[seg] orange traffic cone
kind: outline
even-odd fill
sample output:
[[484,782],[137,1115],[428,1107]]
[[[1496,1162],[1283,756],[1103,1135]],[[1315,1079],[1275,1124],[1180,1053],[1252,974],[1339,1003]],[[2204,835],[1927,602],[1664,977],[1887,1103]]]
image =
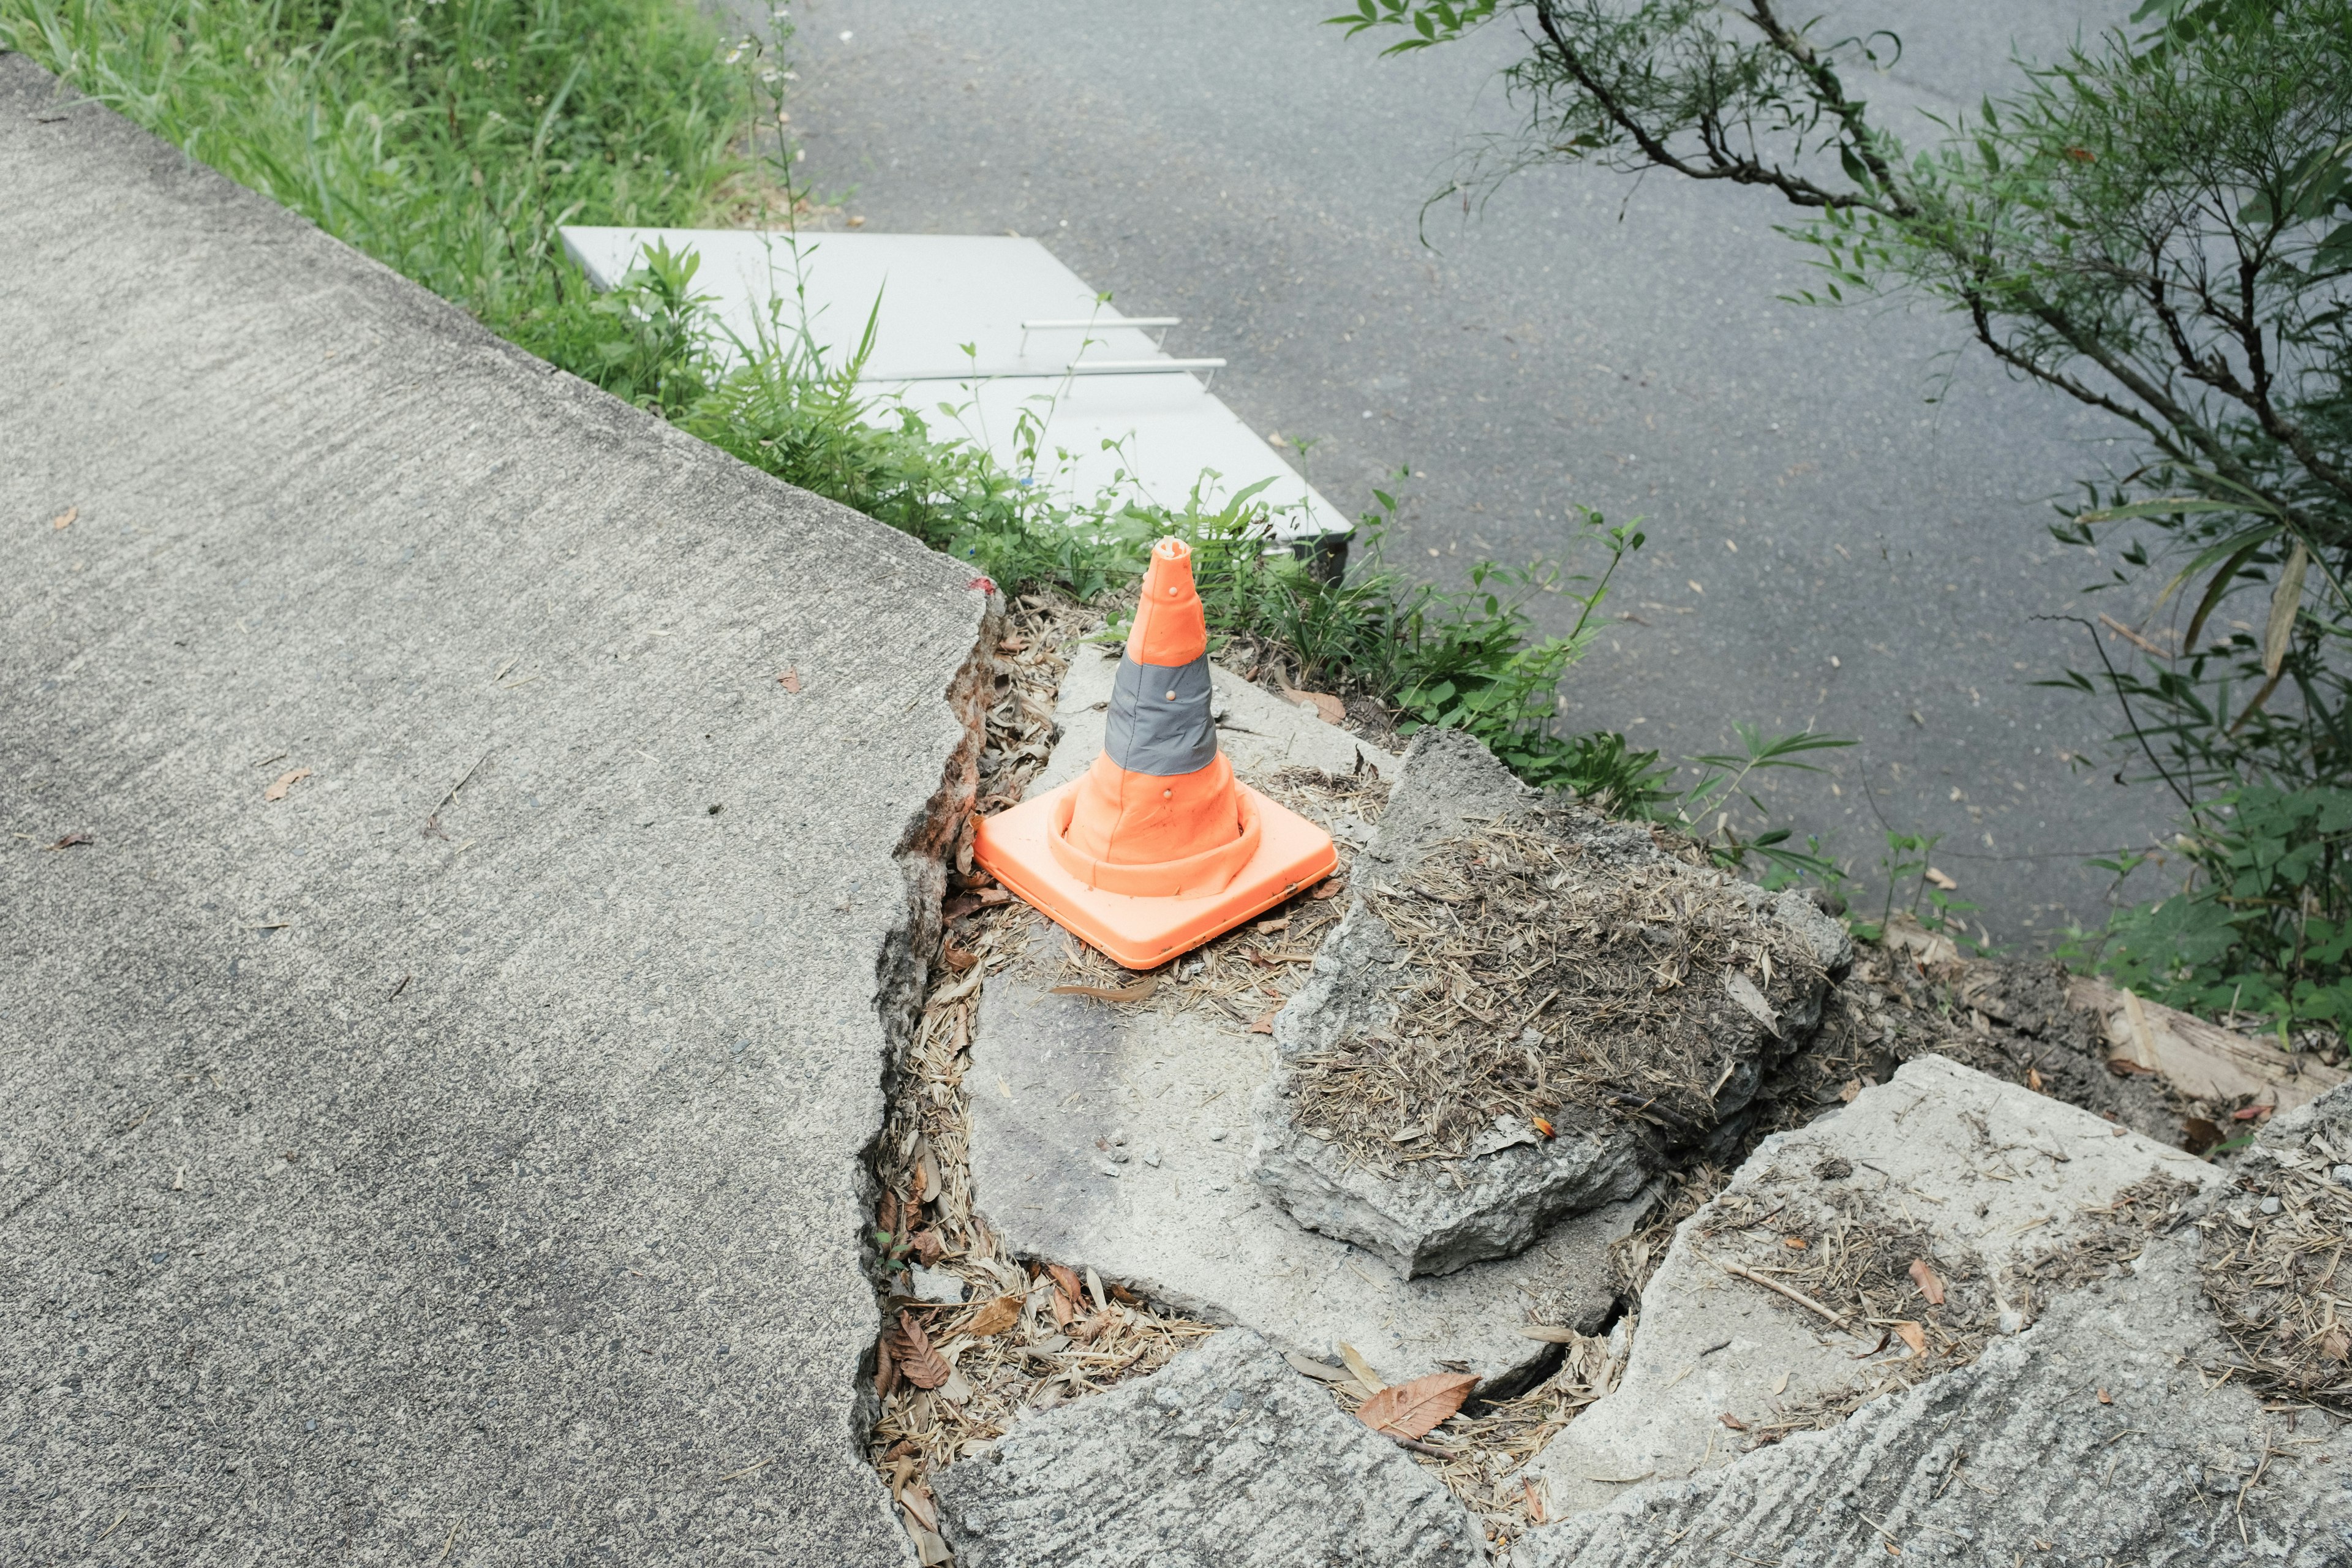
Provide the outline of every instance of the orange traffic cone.
[[1327,832],[1239,783],[1216,744],[1203,611],[1193,584],[1189,546],[1171,537],[1155,544],[1109,706],[1105,749],[1080,778],[978,824],[973,858],[1008,889],[1129,969],[1151,968],[1236,926],[1334,868],[1337,853]]

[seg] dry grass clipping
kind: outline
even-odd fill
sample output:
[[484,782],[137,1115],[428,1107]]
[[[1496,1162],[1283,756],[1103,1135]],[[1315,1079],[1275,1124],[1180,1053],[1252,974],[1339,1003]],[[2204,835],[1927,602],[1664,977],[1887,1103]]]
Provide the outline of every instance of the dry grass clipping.
[[[2273,1408],[2315,1407],[2352,1417],[2352,1326],[2338,1313],[2339,1301],[2352,1292],[2352,1270],[2345,1267],[2347,1245],[2352,1245],[2352,1190],[2330,1179],[2323,1157],[2291,1154],[2241,1179],[2242,1194],[2204,1221],[2201,1270],[2204,1288],[2239,1357],[2222,1371],[2281,1403]],[[2265,1199],[2277,1201],[2277,1213],[2263,1213]]]
[[1593,1123],[1611,1110],[1649,1117],[1680,1137],[1712,1122],[1714,1098],[1735,1067],[1734,1042],[1758,1027],[1722,991],[1727,973],[1743,973],[1775,1010],[1786,1011],[1798,985],[1819,977],[1810,954],[1743,900],[1727,879],[1668,865],[1604,872],[1580,865],[1581,845],[1545,829],[1540,820],[1525,827],[1497,824],[1435,846],[1398,886],[1373,890],[1368,904],[1407,955],[1409,981],[1390,1026],[1301,1059],[1295,1118],[1378,1170],[1462,1155],[1502,1117]]
[[[1843,1317],[1851,1333],[1877,1340],[1872,1355],[1895,1348],[1914,1328],[1922,1343],[1895,1359],[1873,1363],[1879,1381],[1792,1402],[1748,1429],[1749,1449],[1777,1441],[1792,1432],[1832,1428],[1870,1400],[1972,1363],[2002,1329],[2006,1313],[2012,1331],[2032,1322],[2040,1303],[2059,1291],[2116,1274],[2143,1249],[2149,1236],[2178,1225],[2197,1188],[2159,1173],[2125,1189],[2107,1205],[2082,1211],[2095,1223],[1994,1279],[1972,1250],[1937,1241],[1924,1226],[1881,1212],[1875,1194],[1843,1186],[1853,1166],[1833,1156],[1808,1173],[1769,1173],[1756,1188],[1726,1195],[1700,1226],[1710,1257],[1770,1278]],[[1934,1303],[1912,1267],[1921,1261],[1932,1271],[1945,1300]],[[1816,1325],[1817,1317],[1777,1294],[1773,1304]]]

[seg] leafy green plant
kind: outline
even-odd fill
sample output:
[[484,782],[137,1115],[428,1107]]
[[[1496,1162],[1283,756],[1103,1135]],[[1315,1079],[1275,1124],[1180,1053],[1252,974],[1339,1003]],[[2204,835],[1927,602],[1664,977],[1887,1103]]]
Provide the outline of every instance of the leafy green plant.
[[[2133,22],[2021,72],[2016,89],[1948,121],[1938,145],[1906,149],[1846,87],[1849,73],[1891,67],[1903,47],[1894,35],[1838,36],[1761,0],[1363,0],[1333,22],[1350,31],[1398,34],[1391,52],[1430,48],[1505,18],[1519,23],[1528,46],[1504,72],[1523,128],[1477,145],[1446,195],[1477,193],[1536,163],[1570,162],[1768,189],[1804,215],[1788,232],[1814,249],[1821,304],[1907,292],[1941,303],[2007,369],[2121,420],[2140,442],[2137,466],[2102,479],[2056,532],[2079,546],[2106,542],[2124,561],[2104,591],[2134,595],[2138,607],[2108,623],[2136,648],[2131,663],[2063,679],[2120,704],[2128,743],[2179,797],[2187,825],[2195,921],[2168,903],[2118,918],[2116,965],[2197,973],[2225,925],[2239,970],[2271,976],[2265,1006],[2322,1005],[2345,970],[2305,973],[2331,945],[2286,946],[2225,898],[2248,802],[2337,789],[2352,763],[2347,583],[2352,543],[2352,0],[2145,0]],[[2281,863],[2332,865],[2319,810],[2263,819],[2295,834]]]
[[[2139,992],[2185,1010],[2326,1022],[2341,1032],[2352,1019],[2352,789],[2249,786],[2200,801],[2191,826],[2173,846],[2198,871],[2186,890],[2148,905],[2120,911],[2095,941],[2078,937],[2075,950]],[[2105,864],[2120,877],[2129,873],[2143,857],[2126,857]]]

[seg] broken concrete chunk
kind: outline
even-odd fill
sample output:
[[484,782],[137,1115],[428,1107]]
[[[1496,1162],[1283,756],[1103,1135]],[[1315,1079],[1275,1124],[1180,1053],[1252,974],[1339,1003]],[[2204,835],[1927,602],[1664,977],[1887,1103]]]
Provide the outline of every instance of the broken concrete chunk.
[[[1051,989],[1062,977],[1059,936],[1042,925],[1024,952],[988,977],[971,1044],[970,1158],[972,1201],[1011,1252],[1094,1268],[1152,1300],[1213,1321],[1244,1324],[1285,1350],[1328,1361],[1353,1343],[1391,1379],[1422,1375],[1458,1359],[1491,1380],[1523,1371],[1548,1349],[1519,1331],[1528,1320],[1589,1331],[1599,1328],[1612,1302],[1607,1248],[1639,1222],[1642,1201],[1605,1206],[1555,1226],[1521,1255],[1440,1278],[1405,1279],[1385,1259],[1303,1226],[1249,1176],[1248,1098],[1269,1076],[1265,1037],[1187,991],[1191,982],[1165,979],[1149,1006],[1118,1007]],[[1131,1147],[1145,1147],[1143,1157],[1115,1162]]]
[[960,1304],[965,1298],[964,1281],[952,1272],[915,1264],[910,1268],[912,1293],[919,1300],[944,1305]]
[[[1864,1568],[1915,1560],[1970,1564],[2144,1564],[2150,1568],[2322,1567],[2352,1561],[2352,1437],[2342,1424],[2308,1421],[2294,1439],[2252,1390],[2199,1372],[2234,1361],[2235,1350],[2215,1334],[2197,1282],[2195,1231],[2150,1239],[2131,1269],[2055,1300],[2032,1329],[1993,1342],[1975,1363],[1867,1405],[1836,1428],[1805,1433],[1681,1479],[1675,1459],[1657,1464],[1660,1479],[1520,1539],[1512,1568],[1664,1568],[1685,1563],[1776,1563],[1818,1568]],[[1597,1469],[1624,1458],[1586,1452],[1580,1465]],[[1717,1424],[1718,1451],[1741,1438]],[[1572,1436],[1602,1407],[1597,1405],[1567,1429]]]
[[1150,1376],[1024,1422],[986,1450],[934,1476],[942,1530],[963,1568],[1289,1568],[1303,1564],[1348,1564],[1351,1568],[1479,1568],[1486,1561],[1480,1531],[1458,1500],[1399,1447],[1350,1417],[1256,1335],[1237,1328],[1214,1334]]
[[1312,976],[1274,1022],[1275,1075],[1253,1098],[1253,1173],[1302,1224],[1373,1250],[1412,1277],[1512,1255],[1564,1216],[1632,1197],[1666,1166],[1669,1151],[1694,1143],[1749,1103],[1766,1070],[1818,1026],[1828,975],[1852,961],[1845,931],[1800,894],[1775,895],[1664,854],[1646,832],[1538,797],[1459,731],[1427,731],[1414,740],[1374,838],[1355,866],[1345,918],[1318,954]]
[[1720,1468],[1753,1447],[1839,1421],[1863,1402],[1966,1363],[2042,1313],[2053,1296],[2118,1269],[2142,1250],[2152,1227],[2180,1223],[2186,1198],[2221,1180],[2210,1165],[2074,1108],[1933,1056],[1906,1063],[1889,1084],[1864,1090],[1849,1108],[1763,1142],[1720,1194],[1683,1225],[1643,1296],[1629,1363],[1616,1390],[1582,1413],[1530,1466],[1555,1518],[1600,1507],[1633,1484]]

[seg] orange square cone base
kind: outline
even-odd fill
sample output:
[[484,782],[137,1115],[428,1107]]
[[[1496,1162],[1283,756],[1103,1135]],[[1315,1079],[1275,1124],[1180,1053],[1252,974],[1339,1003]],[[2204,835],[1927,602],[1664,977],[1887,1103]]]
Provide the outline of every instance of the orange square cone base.
[[1143,897],[1108,892],[1088,886],[1066,868],[1048,843],[1049,826],[1058,805],[1084,784],[1085,775],[977,824],[973,859],[1016,895],[1128,969],[1149,970],[1218,936],[1327,876],[1337,867],[1336,847],[1325,830],[1237,782],[1234,788],[1248,795],[1262,825],[1259,849],[1222,890],[1195,897]]

